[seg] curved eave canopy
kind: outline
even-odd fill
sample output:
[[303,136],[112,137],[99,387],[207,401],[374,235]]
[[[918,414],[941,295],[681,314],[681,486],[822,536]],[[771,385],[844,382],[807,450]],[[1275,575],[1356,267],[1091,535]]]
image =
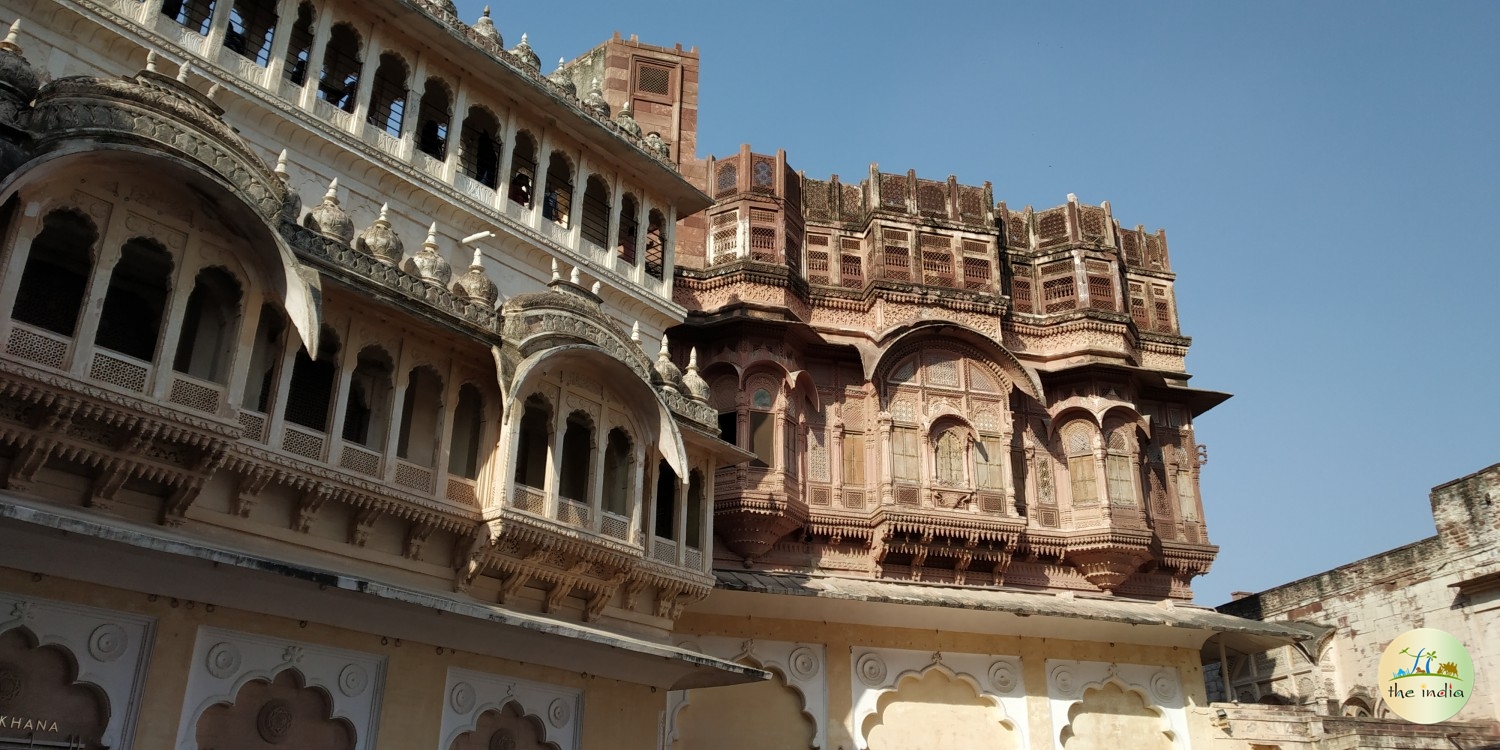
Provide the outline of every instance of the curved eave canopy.
[[432,589],[384,581],[376,567],[349,558],[347,571],[327,569],[327,556],[295,548],[246,550],[219,539],[211,542],[166,528],[140,525],[116,518],[103,519],[81,509],[37,505],[0,491],[0,566],[122,589],[234,607],[295,620],[311,620],[351,630],[384,635],[505,658],[527,653],[527,662],[663,689],[685,689],[756,682],[770,677],[766,672],[698,653],[588,626],[510,609]]

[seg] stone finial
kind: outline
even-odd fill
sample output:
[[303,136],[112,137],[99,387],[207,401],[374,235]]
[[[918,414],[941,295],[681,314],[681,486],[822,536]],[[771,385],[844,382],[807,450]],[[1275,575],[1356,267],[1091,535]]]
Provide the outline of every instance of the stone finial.
[[605,119],[609,119],[611,110],[607,102],[604,97],[599,79],[596,77],[592,79],[590,89],[584,101],[585,107],[598,116]]
[[4,39],[0,44],[0,49],[19,56],[24,54],[19,42],[19,34],[22,21],[18,18],[12,22]]
[[377,217],[373,224],[361,233],[354,243],[354,249],[373,256],[382,263],[393,267],[399,264],[404,253],[404,244],[394,231],[388,217],[388,204],[383,204]]
[[641,137],[642,130],[639,124],[634,120],[630,103],[628,99],[622,106],[615,119],[621,130],[637,138]]
[[633,322],[633,323],[630,335],[630,340],[638,344],[642,343],[641,342],[640,325],[638,320]]
[[564,69],[565,59],[560,57],[558,61],[558,66],[556,70],[548,76],[548,80],[555,84],[571,97],[577,97],[577,90],[576,85]]
[[499,291],[497,285],[484,272],[482,251],[476,246],[471,264],[466,272],[455,281],[452,291],[458,296],[472,302],[481,303],[488,307],[493,307],[499,298]]
[[188,84],[192,73],[192,67],[190,63],[184,62],[180,68],[176,79],[179,83]]
[[672,361],[670,357],[667,334],[663,334],[661,341],[661,345],[654,368],[659,384],[664,388],[679,393],[682,382],[682,372]]
[[534,70],[539,71],[541,62],[539,57],[529,44],[527,33],[523,33],[520,41],[517,46],[510,50],[511,54],[515,56],[526,66]]
[[1077,195],[1071,192],[1067,194],[1067,202],[1072,203],[1077,203]]
[[602,287],[602,282],[597,280],[591,286],[590,290],[593,295],[598,296]]
[[436,222],[432,222],[421,250],[406,262],[406,272],[415,276],[425,284],[442,288],[446,288],[452,276],[451,266],[438,251]]
[[274,171],[274,173],[284,181],[289,180],[288,163],[288,150],[282,149],[278,155]]
[[354,222],[340,206],[337,196],[338,179],[334,178],[330,183],[329,187],[321,203],[313,208],[304,220],[304,226],[325,236],[339,241],[348,246],[354,238]]
[[644,146],[646,150],[661,159],[665,160],[670,158],[670,150],[669,146],[662,138],[658,132],[652,132],[645,137]]
[[483,38],[491,41],[498,47],[503,48],[503,40],[501,35],[491,19],[491,15],[490,6],[484,6],[482,15],[471,28],[475,34]]
[[210,87],[206,93],[206,95],[211,101],[216,99],[217,96],[222,92],[223,88],[221,84],[215,81]]
[[696,346],[690,350],[690,356],[687,369],[682,378],[683,386],[689,397],[693,400],[706,403],[709,399],[710,391],[709,385],[698,372]]
[[556,282],[561,280],[558,261],[554,258],[551,261],[551,281]]
[[159,55],[153,50],[149,51],[148,52],[146,60],[146,71],[155,73],[158,72]]
[[580,284],[580,272],[579,267],[575,265],[570,271],[569,280],[570,283],[576,285]]

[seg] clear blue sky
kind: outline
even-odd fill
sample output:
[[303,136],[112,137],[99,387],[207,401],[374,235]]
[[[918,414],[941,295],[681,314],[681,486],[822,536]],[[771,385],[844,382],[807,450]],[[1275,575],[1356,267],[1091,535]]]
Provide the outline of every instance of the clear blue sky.
[[[1178,285],[1181,326],[1195,341],[1187,362],[1195,385],[1236,395],[1197,421],[1198,438],[1210,448],[1203,483],[1210,538],[1222,548],[1211,574],[1197,581],[1198,602],[1218,605],[1234,590],[1257,591],[1431,535],[1429,488],[1499,462],[1500,302],[1500,3],[1278,2],[1202,3],[868,3],[802,1],[735,5],[696,2],[618,3],[498,3],[493,18],[510,46],[526,31],[549,72],[559,56],[574,57],[617,31],[654,44],[698,46],[702,55],[699,153],[731,154],[744,141],[765,154],[784,147],[792,164],[811,176],[859,178],[869,165],[976,184],[988,179],[1009,206],[1058,206],[1071,191],[1088,203],[1109,200],[1122,223],[1166,228]],[[480,2],[459,2],[464,18],[477,18]]]

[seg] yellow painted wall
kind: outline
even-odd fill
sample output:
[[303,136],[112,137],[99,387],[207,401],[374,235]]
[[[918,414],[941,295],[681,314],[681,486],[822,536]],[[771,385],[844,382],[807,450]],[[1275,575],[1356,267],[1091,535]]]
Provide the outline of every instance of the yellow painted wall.
[[[1188,715],[1193,747],[1209,747],[1211,729],[1206,718],[1191,708],[1206,705],[1197,649],[1076,641],[995,634],[948,632],[925,629],[721,616],[688,613],[678,623],[678,632],[698,636],[819,643],[826,647],[828,750],[853,750],[857,731],[877,731],[867,736],[886,744],[874,745],[874,750],[897,750],[908,747],[973,747],[966,735],[956,734],[951,742],[938,743],[934,738],[991,720],[959,700],[954,686],[920,685],[912,694],[916,703],[937,701],[925,707],[898,708],[896,714],[902,722],[900,731],[892,731],[895,721],[872,719],[870,726],[853,727],[852,651],[862,648],[889,648],[933,652],[1019,655],[1027,688],[1026,715],[1011,718],[1026,725],[1031,748],[1050,750],[1056,747],[1047,690],[1047,659],[1070,659],[1177,667],[1188,702]],[[773,710],[772,706],[747,700],[737,707],[747,714]],[[1002,740],[985,740],[983,747],[1005,747]],[[719,737],[691,747],[718,747]],[[693,696],[692,703],[697,704],[715,688]],[[1116,744],[1111,750],[1134,748],[1135,744]],[[913,745],[915,737],[926,739]]]
[[763,750],[770,748],[793,750],[812,748],[817,727],[804,712],[802,698],[777,675],[771,680],[744,685],[694,691],[690,702],[677,717],[678,739],[673,745],[673,750],[696,750],[704,747],[719,750]]
[[583,690],[582,741],[583,748],[656,748],[658,720],[665,707],[666,693],[653,688],[445,648],[433,644],[385,638],[381,636],[194,602],[174,599],[0,568],[0,589],[15,594],[155,617],[155,639],[150,653],[134,747],[142,749],[174,747],[198,628],[208,626],[382,655],[388,660],[376,750],[404,750],[435,747],[439,737],[447,669],[457,667]]

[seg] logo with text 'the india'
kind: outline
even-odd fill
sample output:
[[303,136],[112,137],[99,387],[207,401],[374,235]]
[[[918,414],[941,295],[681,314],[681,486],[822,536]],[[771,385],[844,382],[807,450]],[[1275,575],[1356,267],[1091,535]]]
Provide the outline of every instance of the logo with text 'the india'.
[[1449,720],[1462,709],[1471,695],[1475,681],[1471,658],[1460,641],[1446,632],[1430,628],[1418,628],[1399,636],[1385,650],[1379,665],[1383,699],[1392,712],[1404,719],[1421,724],[1430,724]]

